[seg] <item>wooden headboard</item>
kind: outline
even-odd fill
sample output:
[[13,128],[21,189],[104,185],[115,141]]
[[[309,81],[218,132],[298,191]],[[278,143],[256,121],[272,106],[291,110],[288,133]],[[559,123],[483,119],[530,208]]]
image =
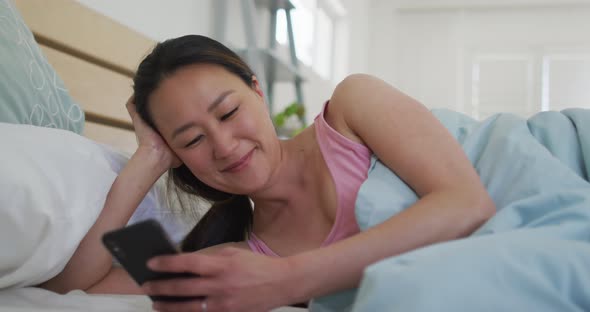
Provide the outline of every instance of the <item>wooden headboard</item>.
[[72,0],[12,0],[34,35],[46,56],[64,82],[73,98],[85,110],[86,118],[84,135],[94,140],[114,146],[128,153],[132,153],[137,146],[130,119],[125,108],[125,103],[132,91],[132,77],[140,61],[156,43],[139,33]]

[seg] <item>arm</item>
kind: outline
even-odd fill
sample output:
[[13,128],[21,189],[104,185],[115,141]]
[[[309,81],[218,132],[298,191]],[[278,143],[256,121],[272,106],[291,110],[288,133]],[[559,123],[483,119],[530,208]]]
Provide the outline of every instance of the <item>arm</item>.
[[[329,123],[345,136],[364,143],[389,167],[418,194],[420,200],[407,209],[375,227],[329,246],[285,258],[274,258],[230,248],[210,256],[188,255],[158,257],[149,263],[151,269],[174,272],[192,272],[203,275],[196,281],[162,281],[146,283],[144,287],[147,293],[163,295],[208,295],[207,304],[210,311],[236,311],[265,310],[282,305],[304,301],[333,292],[357,286],[366,267],[376,261],[427,245],[468,235],[495,212],[494,205],[460,146],[446,129],[425,107],[378,79],[363,75],[354,75],[341,82],[332,96],[327,118]],[[200,308],[200,302],[158,304],[157,310],[168,311]]]
[[140,146],[116,178],[108,194],[103,208],[96,221],[83,239],[65,267],[58,275],[38,286],[61,294],[73,289],[87,289],[103,279],[108,274],[112,267],[112,260],[111,256],[101,242],[102,235],[109,231],[125,226],[135,210],[158,178],[169,168],[174,165],[178,165],[179,161],[159,136],[140,119],[130,98],[127,104],[127,108],[131,116]]
[[82,240],[62,272],[53,278],[40,285],[40,287],[60,293],[64,293],[73,289],[87,289],[106,275],[112,267],[112,257],[102,245],[101,241],[102,235],[106,232],[125,226],[138,205],[158,178],[167,170],[160,165],[157,156],[139,151],[134,154],[115,180],[107,196],[104,207],[93,226]]
[[[113,267],[99,282],[86,289],[86,293],[103,294],[137,294],[144,295],[145,293],[140,287],[123,268],[117,267]],[[232,247],[238,248],[244,250],[249,250],[249,245],[245,242],[237,242],[233,243],[226,243],[206,248],[195,252],[201,254],[214,254],[218,252],[223,248]]]
[[[381,224],[359,234],[324,248],[293,256],[289,260],[299,273],[298,279],[292,283],[303,286],[298,300],[315,297],[335,291],[357,286],[366,267],[376,261],[430,244],[464,237],[472,232],[495,213],[495,206],[461,147],[439,121],[423,106],[382,81],[366,75],[354,75],[344,80],[336,89],[331,100],[329,115],[329,121],[334,124],[348,136],[363,142],[391,169],[415,191],[420,199],[412,206]],[[382,239],[388,237],[396,239]]]

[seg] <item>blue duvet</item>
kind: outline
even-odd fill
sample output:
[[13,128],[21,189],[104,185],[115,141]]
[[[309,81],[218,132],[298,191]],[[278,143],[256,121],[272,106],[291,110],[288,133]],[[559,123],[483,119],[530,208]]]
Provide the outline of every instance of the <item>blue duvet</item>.
[[[430,246],[383,260],[368,267],[359,288],[316,299],[311,304],[310,311],[586,311],[590,311],[590,159],[590,110],[570,109],[560,112],[545,112],[537,114],[527,120],[510,114],[499,114],[480,122],[462,114],[446,110],[433,110],[436,116],[459,141],[495,202],[498,210],[495,216],[467,238]],[[360,188],[356,204],[356,217],[362,230],[378,224],[409,206],[417,200],[416,194],[377,158],[373,158],[367,179]]]

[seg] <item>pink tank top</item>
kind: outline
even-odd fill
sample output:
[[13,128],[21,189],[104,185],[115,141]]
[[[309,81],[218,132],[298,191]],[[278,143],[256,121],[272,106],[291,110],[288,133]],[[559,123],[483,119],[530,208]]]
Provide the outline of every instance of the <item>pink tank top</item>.
[[[366,179],[370,163],[371,151],[364,145],[353,141],[345,137],[329,126],[324,117],[329,102],[326,102],[321,113],[315,119],[314,123],[317,140],[322,154],[334,182],[337,195],[337,207],[336,218],[331,230],[321,246],[325,246],[360,232],[355,216],[355,201],[361,185]],[[279,257],[261,240],[254,233],[250,233],[250,237],[247,242],[251,249],[255,252],[271,256]]]

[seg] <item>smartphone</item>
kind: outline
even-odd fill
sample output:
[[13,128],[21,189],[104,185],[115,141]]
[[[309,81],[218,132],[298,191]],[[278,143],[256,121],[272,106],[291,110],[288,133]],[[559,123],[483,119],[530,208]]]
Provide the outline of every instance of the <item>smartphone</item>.
[[[179,252],[171,241],[163,228],[156,220],[148,219],[104,234],[102,238],[103,243],[112,255],[140,286],[147,281],[165,279],[184,278],[195,277],[199,275],[189,273],[156,272],[151,270],[147,267],[147,262],[150,258],[161,255],[177,254]],[[188,301],[198,299],[203,299],[203,297],[165,296],[149,296],[154,301]]]

